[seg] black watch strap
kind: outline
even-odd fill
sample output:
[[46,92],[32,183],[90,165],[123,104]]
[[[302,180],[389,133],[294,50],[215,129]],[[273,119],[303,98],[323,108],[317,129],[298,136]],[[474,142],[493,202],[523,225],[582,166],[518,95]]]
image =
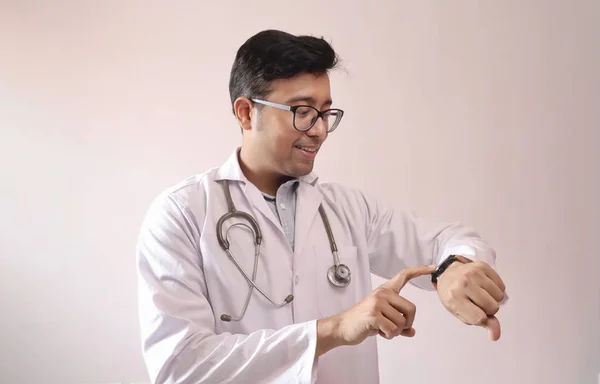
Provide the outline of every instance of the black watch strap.
[[466,263],[472,261],[460,255],[450,255],[441,263],[431,275],[431,280],[434,285],[438,283],[437,282],[442,273],[453,263],[456,262]]

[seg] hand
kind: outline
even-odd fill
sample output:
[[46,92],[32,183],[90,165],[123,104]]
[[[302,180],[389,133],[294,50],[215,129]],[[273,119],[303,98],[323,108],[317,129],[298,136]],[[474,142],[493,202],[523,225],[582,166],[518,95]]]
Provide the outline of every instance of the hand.
[[481,326],[488,329],[490,337],[494,342],[500,338],[500,323],[494,315],[498,312],[500,303],[504,297],[505,286],[499,275],[485,262],[470,262],[464,263],[454,262],[441,274],[436,287],[442,304],[454,315],[466,324]]
[[409,280],[421,275],[430,274],[435,270],[435,266],[421,266],[406,269],[373,291],[359,302],[345,311],[330,318],[322,319],[317,322],[317,357],[331,349],[343,345],[357,345],[364,341],[367,337],[379,334],[388,340],[400,335],[410,337],[415,336],[415,330],[412,326],[415,316],[416,308],[414,304],[400,296],[399,293]]

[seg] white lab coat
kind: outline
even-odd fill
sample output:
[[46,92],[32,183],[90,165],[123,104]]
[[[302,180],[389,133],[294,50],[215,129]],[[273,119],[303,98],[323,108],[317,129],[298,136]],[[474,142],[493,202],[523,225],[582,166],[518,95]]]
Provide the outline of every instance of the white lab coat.
[[[245,178],[239,166],[236,150],[223,166],[189,178],[168,189],[154,200],[143,223],[137,249],[139,281],[139,309],[144,358],[152,383],[378,383],[378,359],[375,336],[357,346],[337,348],[315,360],[316,320],[338,313],[357,302],[372,290],[371,273],[390,279],[404,267],[437,263],[453,252],[494,265],[495,254],[472,229],[457,223],[428,222],[370,199],[358,191],[332,183],[318,183],[314,174],[302,177],[298,188],[295,228],[295,248],[293,252],[274,214],[258,189]],[[252,214],[262,230],[263,240],[256,284],[279,302],[292,292],[295,300],[281,308],[277,308],[255,290],[245,315],[240,322],[223,322],[219,317],[224,313],[237,316],[243,307],[249,285],[217,243],[216,222],[227,210],[222,180],[230,180],[232,198],[238,209]],[[328,239],[317,209],[322,203],[338,245],[340,261],[351,268],[353,282],[346,288],[335,288],[327,281],[326,272],[333,262]],[[253,272],[254,246],[251,234],[238,226],[230,232],[231,250],[249,275]],[[433,288],[428,276],[411,281],[427,291]]]

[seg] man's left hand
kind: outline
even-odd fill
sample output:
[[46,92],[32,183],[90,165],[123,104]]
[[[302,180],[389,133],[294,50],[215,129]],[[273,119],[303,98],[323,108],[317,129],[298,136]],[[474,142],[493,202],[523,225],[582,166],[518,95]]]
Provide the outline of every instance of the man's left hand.
[[436,288],[442,303],[452,314],[466,324],[482,326],[489,330],[490,337],[494,342],[500,338],[500,323],[494,315],[499,311],[499,303],[504,299],[505,286],[501,278],[491,266],[484,262],[470,262],[466,263],[454,262],[439,277]]

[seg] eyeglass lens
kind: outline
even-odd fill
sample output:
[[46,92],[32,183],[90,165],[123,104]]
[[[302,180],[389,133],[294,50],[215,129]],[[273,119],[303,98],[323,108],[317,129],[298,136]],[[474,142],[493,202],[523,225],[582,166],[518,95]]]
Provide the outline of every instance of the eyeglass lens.
[[[316,122],[318,118],[318,111],[314,108],[306,106],[301,106],[296,109],[294,120],[294,122],[296,129],[303,131],[310,129]],[[328,133],[335,129],[341,118],[341,114],[337,111],[333,110],[325,113],[322,117],[324,121],[328,128]]]

